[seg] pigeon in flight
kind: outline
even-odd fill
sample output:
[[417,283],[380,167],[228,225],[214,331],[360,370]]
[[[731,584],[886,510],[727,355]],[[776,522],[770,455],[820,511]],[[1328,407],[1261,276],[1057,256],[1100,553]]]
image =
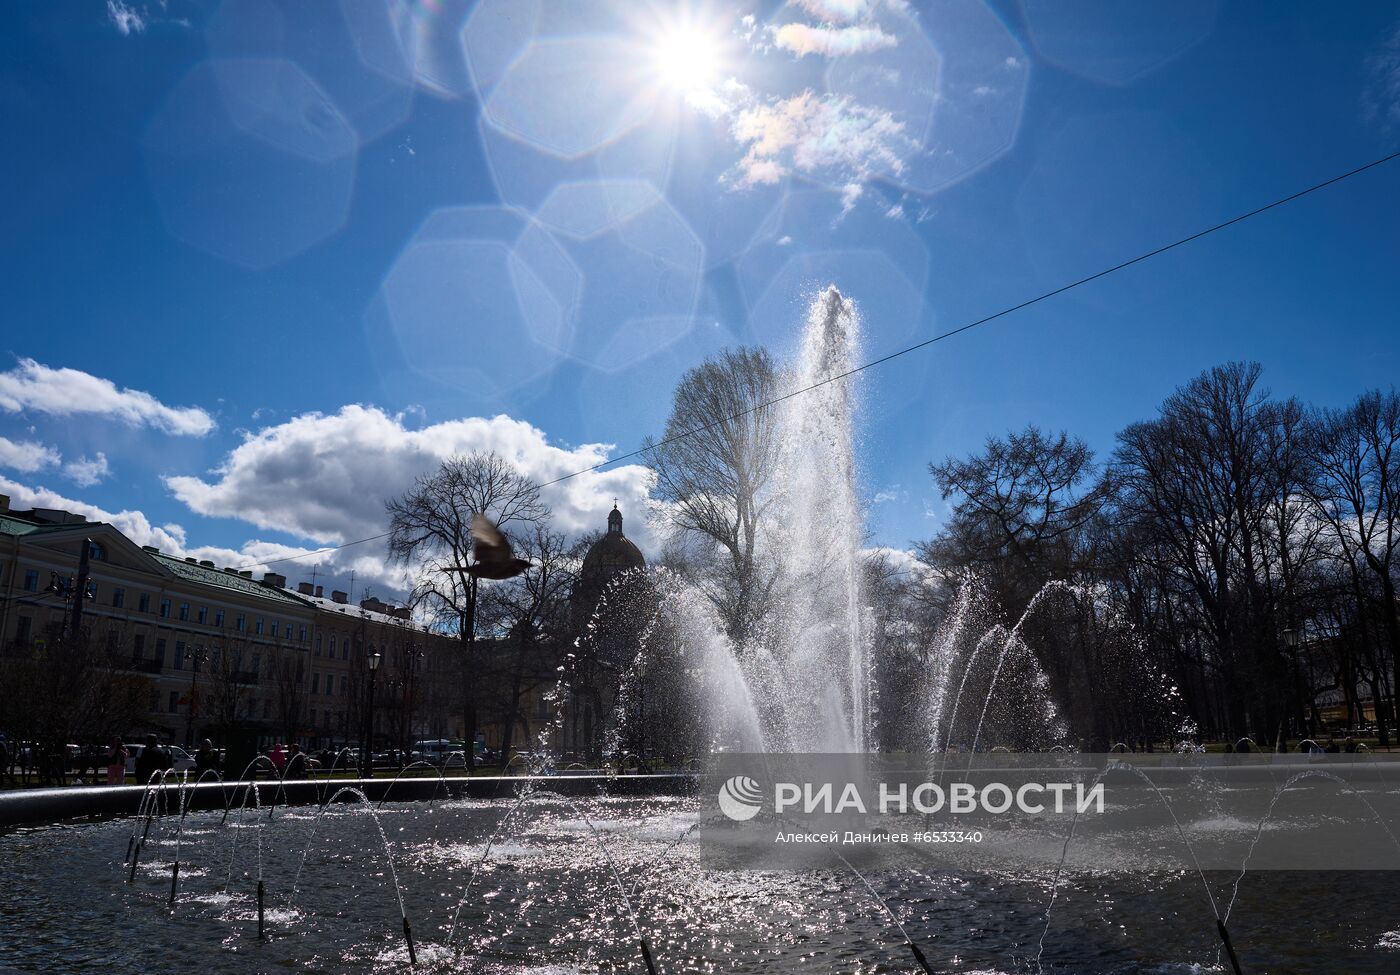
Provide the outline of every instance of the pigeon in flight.
[[475,513],[473,517],[471,530],[475,563],[460,570],[478,579],[502,580],[518,576],[532,565],[528,560],[515,557],[508,540],[496,525],[482,513]]

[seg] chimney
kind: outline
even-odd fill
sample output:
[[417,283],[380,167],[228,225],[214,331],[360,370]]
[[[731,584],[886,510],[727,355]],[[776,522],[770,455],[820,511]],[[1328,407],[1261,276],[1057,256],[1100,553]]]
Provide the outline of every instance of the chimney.
[[142,546],[142,550],[148,553],[155,554],[160,554],[160,550],[158,547],[147,545]]
[[394,609],[392,614],[397,618],[404,620],[411,620],[411,611],[409,607],[404,606]]
[[202,567],[211,568],[211,569],[215,567],[215,563],[210,560],[201,560],[198,564]]
[[343,604],[348,603],[348,593],[338,590],[334,590],[331,597],[333,602]]
[[237,575],[239,571],[232,567],[225,567],[222,571],[229,574]]
[[297,588],[297,592],[300,594],[309,596],[313,594],[313,585],[309,582],[299,582]]
[[286,586],[286,580],[285,576],[271,572],[266,572],[263,577],[262,582],[266,585],[282,588]]
[[314,596],[318,598],[323,598],[323,585],[315,585]]
[[189,564],[197,564],[197,560],[193,557],[185,557],[184,561]]
[[8,512],[10,509],[10,497],[4,494],[0,494],[0,512]]
[[252,574],[250,570],[245,570],[237,571],[236,569],[238,575],[242,578],[249,579],[251,580]]

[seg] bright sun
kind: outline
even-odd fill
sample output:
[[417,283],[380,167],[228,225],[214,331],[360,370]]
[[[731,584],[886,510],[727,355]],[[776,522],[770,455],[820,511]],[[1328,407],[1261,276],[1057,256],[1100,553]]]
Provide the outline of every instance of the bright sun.
[[677,24],[669,27],[656,38],[652,50],[652,56],[656,72],[666,85],[691,98],[700,97],[712,92],[721,79],[723,69],[721,44],[717,37],[691,24]]

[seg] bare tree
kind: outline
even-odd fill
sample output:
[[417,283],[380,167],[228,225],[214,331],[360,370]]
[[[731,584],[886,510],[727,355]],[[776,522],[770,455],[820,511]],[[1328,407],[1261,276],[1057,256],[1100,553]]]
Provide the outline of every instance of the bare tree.
[[463,644],[461,708],[468,751],[473,748],[478,723],[474,687],[480,671],[475,649],[479,580],[455,569],[469,565],[472,553],[471,521],[474,513],[483,513],[508,534],[529,531],[549,515],[537,485],[500,456],[490,452],[479,452],[447,459],[437,470],[419,477],[407,493],[385,505],[391,518],[389,549],[391,559],[412,569],[415,580],[412,601],[440,623],[454,627]]
[[495,684],[502,731],[500,758],[503,768],[509,760],[517,724],[528,732],[528,720],[520,705],[528,694],[557,679],[557,667],[570,636],[569,596],[576,580],[577,559],[573,547],[567,545],[564,536],[537,522],[530,533],[521,534],[516,546],[519,554],[531,561],[531,567],[518,577],[487,590],[482,598],[480,623],[502,639],[505,652]]
[[718,547],[722,557],[696,578],[714,602],[732,636],[742,638],[762,611],[773,580],[757,563],[756,550],[772,499],[768,489],[779,456],[773,407],[764,405],[774,398],[778,374],[765,350],[743,348],[721,352],[685,374],[675,392],[672,410],[660,441],[646,440],[646,458],[656,474],[656,495],[671,506],[672,523],[681,533],[701,537]]
[[[1348,568],[1362,620],[1366,616],[1367,588],[1360,576],[1370,575],[1379,596],[1379,618],[1388,650],[1396,689],[1400,689],[1400,620],[1397,616],[1395,575],[1400,563],[1400,444],[1400,397],[1393,389],[1388,393],[1368,391],[1347,409],[1319,411],[1312,419],[1309,451],[1315,474],[1308,486],[1313,509],[1325,524],[1335,556]],[[1364,657],[1370,649],[1363,623],[1361,632]],[[1384,726],[1380,699],[1376,699],[1378,723]]]

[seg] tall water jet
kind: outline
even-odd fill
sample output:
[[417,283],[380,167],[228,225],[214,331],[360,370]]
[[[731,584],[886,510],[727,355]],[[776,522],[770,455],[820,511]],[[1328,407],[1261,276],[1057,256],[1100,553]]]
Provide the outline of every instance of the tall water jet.
[[808,717],[823,717],[819,727],[805,729],[804,741],[820,741],[825,750],[866,751],[870,740],[871,691],[868,638],[862,619],[861,574],[862,516],[857,495],[853,423],[856,402],[850,374],[857,364],[859,321],[854,303],[831,285],[818,295],[810,308],[792,380],[793,387],[807,391],[786,401],[781,421],[785,450],[782,489],[787,502],[778,559],[779,585],[788,602],[780,656],[806,672],[799,686],[811,702],[840,703],[841,709],[813,708]]
[[[776,449],[766,460],[766,481],[754,499],[759,514],[753,560],[763,567],[758,581],[764,612],[742,636],[732,638],[712,611],[713,595],[698,579],[654,580],[665,646],[683,648],[682,655],[703,673],[713,745],[718,750],[785,752],[852,752],[868,750],[873,739],[869,626],[862,619],[862,508],[857,496],[854,421],[857,399],[852,376],[858,364],[859,318],[855,304],[830,285],[813,298],[793,359],[783,368],[780,389],[803,391],[768,406]],[[625,706],[617,715],[620,724],[626,721]]]

